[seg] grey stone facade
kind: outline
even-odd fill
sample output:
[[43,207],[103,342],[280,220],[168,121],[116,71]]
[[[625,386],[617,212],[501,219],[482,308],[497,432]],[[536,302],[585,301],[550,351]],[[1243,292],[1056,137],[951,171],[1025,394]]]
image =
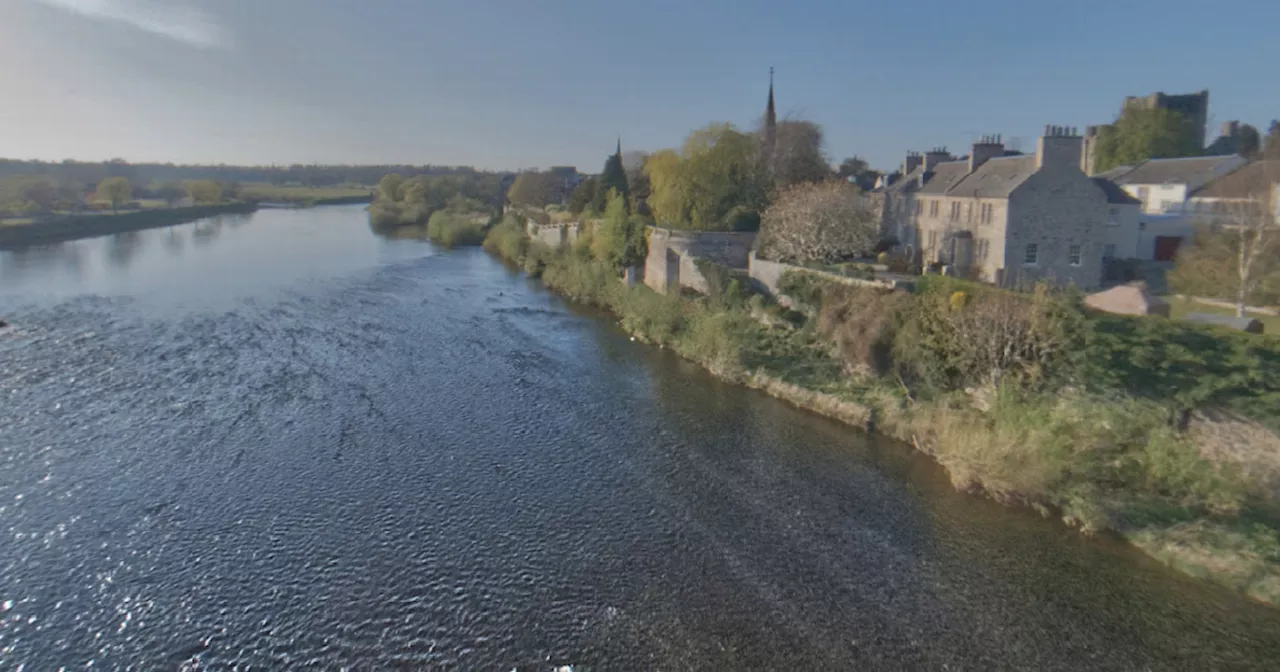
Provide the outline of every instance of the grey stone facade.
[[648,251],[644,273],[644,281],[650,288],[663,293],[683,286],[705,293],[708,289],[707,281],[697,267],[696,260],[703,259],[733,268],[747,269],[749,254],[756,236],[755,232],[711,232],[678,230],[650,227],[648,235]]

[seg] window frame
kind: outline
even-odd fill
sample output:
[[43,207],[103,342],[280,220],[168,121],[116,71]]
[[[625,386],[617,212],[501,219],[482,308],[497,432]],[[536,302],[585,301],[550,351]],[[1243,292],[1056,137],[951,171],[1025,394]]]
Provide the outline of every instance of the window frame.
[[1039,256],[1038,243],[1028,243],[1024,245],[1024,253],[1023,266],[1038,266],[1039,260]]
[[1074,267],[1078,267],[1082,266],[1083,256],[1083,246],[1079,244],[1070,244],[1068,247],[1068,253],[1067,258],[1069,266]]

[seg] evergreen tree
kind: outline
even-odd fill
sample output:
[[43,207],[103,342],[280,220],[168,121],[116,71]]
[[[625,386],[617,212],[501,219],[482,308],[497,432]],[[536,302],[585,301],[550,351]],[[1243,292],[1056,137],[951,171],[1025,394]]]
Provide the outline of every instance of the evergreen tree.
[[617,151],[607,159],[596,187],[596,191],[592,203],[593,209],[597,212],[603,212],[607,204],[607,199],[611,190],[615,191],[628,203],[627,208],[629,213],[629,201],[630,191],[626,173],[623,163],[621,149],[619,140]]

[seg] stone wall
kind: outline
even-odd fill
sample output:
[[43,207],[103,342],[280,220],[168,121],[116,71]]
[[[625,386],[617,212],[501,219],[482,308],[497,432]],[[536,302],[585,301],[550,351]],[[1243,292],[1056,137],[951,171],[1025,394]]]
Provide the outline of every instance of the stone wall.
[[874,287],[884,289],[910,289],[911,282],[887,278],[870,280],[848,277],[815,269],[761,259],[752,252],[749,258],[748,274],[751,279],[756,282],[781,305],[788,308],[792,304],[791,300],[779,292],[779,285],[782,275],[787,272],[797,272],[810,274],[837,283],[861,287]]
[[552,247],[558,247],[571,244],[577,240],[580,232],[580,226],[578,222],[548,224],[538,224],[530,220],[527,226],[527,231],[531,240],[545,244]]
[[702,259],[733,268],[748,269],[750,249],[757,235],[753,232],[708,232],[676,230],[650,227],[648,234],[648,255],[646,259],[644,274],[645,283],[653,290],[665,293],[671,288],[688,287],[705,294],[708,290],[707,282],[697,267],[696,260]]

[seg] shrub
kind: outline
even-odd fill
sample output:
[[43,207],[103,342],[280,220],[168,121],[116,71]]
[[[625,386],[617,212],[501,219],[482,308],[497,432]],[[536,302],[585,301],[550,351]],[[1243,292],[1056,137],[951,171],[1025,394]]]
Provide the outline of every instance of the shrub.
[[441,210],[431,215],[427,227],[427,237],[432,242],[450,248],[459,246],[480,245],[485,237],[484,224],[476,221],[472,215],[457,214],[448,210]]
[[525,233],[525,229],[519,218],[513,215],[508,215],[503,217],[500,223],[490,229],[483,242],[483,248],[490,253],[495,254],[509,263],[522,263],[528,250],[530,242]]

